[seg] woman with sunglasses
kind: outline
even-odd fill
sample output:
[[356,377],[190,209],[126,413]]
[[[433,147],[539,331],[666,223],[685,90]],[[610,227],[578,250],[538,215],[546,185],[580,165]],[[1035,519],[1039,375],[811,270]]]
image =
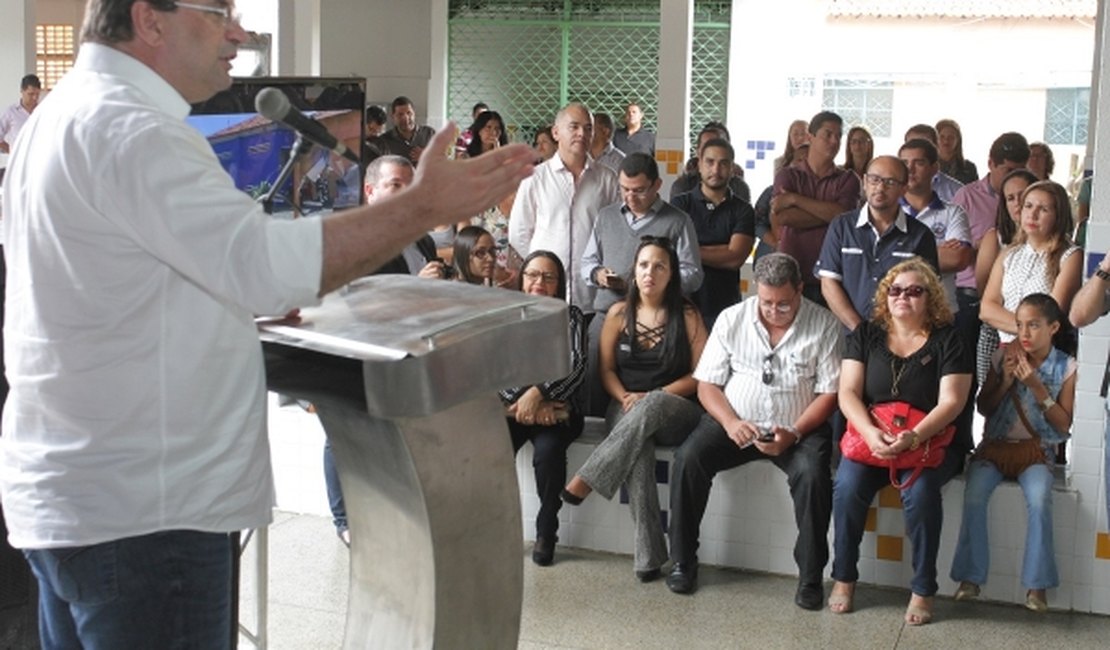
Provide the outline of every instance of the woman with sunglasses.
[[[533,464],[537,494],[541,500],[536,520],[536,535],[532,556],[533,561],[540,566],[549,566],[553,560],[559,522],[557,516],[561,507],[560,492],[566,480],[566,450],[582,432],[584,419],[577,405],[577,393],[585,374],[586,360],[586,328],[583,312],[571,304],[568,308],[571,361],[571,374],[560,379],[501,391],[500,396],[507,409],[507,419],[515,454],[530,440],[533,445]],[[517,288],[527,294],[566,300],[566,280],[564,267],[558,256],[549,251],[538,250],[531,253],[524,261]]]
[[601,382],[612,398],[606,420],[610,432],[567,485],[562,495],[569,504],[578,505],[593,490],[610,500],[624,483],[629,493],[630,510],[635,527],[634,571],[643,583],[659,578],[668,553],[661,521],[655,475],[655,444],[678,446],[696,426],[703,411],[695,400],[697,383],[692,376],[708,336],[696,307],[682,297],[677,253],[668,238],[643,237],[636,253],[627,300],[612,305],[606,316],[599,343]]
[[[965,351],[938,275],[929,264],[916,257],[894,266],[878,284],[872,321],[864,322],[848,336],[840,377],[839,404],[844,416],[877,460],[888,460],[919,447],[954,421],[963,408],[971,388],[972,358]],[[965,432],[950,444],[939,467],[927,469],[901,490],[906,534],[912,545],[914,576],[911,581],[911,598],[903,620],[911,626],[931,622],[933,597],[938,589],[936,566],[942,520],[941,487],[960,471],[964,455],[971,446],[970,433]],[[852,612],[860,546],[869,508],[876,493],[891,482],[889,468],[843,458],[838,468],[833,488],[834,554],[832,576],[835,581],[828,602],[831,611],[838,614]],[[886,430],[873,420],[869,408],[887,402],[906,402],[927,415],[914,428]],[[913,470],[901,470],[898,481],[906,482]]]
[[452,266],[455,279],[472,284],[492,286],[495,274],[498,249],[491,234],[480,226],[466,226],[458,231],[454,241]]

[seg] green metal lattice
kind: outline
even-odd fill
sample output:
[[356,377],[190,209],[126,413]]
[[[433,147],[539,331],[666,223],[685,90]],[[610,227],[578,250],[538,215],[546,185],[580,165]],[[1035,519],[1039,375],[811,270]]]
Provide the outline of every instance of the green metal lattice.
[[[658,96],[659,0],[451,0],[449,7],[449,30],[448,115],[464,126],[469,123],[472,104],[482,100],[503,115],[512,140],[529,141],[539,127],[551,123],[558,108],[571,100],[582,101],[594,111],[607,112],[619,123],[627,101],[641,101],[647,128],[654,129]],[[708,119],[723,119],[726,112],[730,0],[695,1],[695,27],[691,99],[691,131],[695,134]]]

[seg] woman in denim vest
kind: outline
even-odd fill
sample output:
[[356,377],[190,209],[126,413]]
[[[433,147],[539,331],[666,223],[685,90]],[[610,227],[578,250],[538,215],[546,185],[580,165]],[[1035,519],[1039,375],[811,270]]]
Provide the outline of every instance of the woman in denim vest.
[[[987,419],[981,450],[993,440],[1004,440],[1010,446],[1039,437],[1040,454],[1038,460],[1021,471],[1016,477],[1026,501],[1028,521],[1021,579],[1027,590],[1026,607],[1037,612],[1047,611],[1046,590],[1059,584],[1053,544],[1052,498],[1054,447],[1068,438],[1072,421],[1076,380],[1076,360],[1053,346],[1053,339],[1065,320],[1058,304],[1049,294],[1037,293],[1024,297],[1016,311],[1017,339],[995,353],[989,373],[978,399],[978,408]],[[967,472],[962,523],[951,574],[960,585],[955,595],[956,601],[976,598],[989,575],[988,507],[991,494],[1004,477],[998,466],[978,451]]]

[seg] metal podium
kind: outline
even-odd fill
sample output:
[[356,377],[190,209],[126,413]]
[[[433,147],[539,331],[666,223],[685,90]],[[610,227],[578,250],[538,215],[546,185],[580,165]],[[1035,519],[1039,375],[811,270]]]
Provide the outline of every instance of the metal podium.
[[262,333],[269,389],[313,402],[336,456],[352,537],[348,610],[345,633],[345,648],[516,648],[518,641],[523,584],[521,511],[512,449],[497,389],[564,376],[569,372],[566,306],[559,301],[505,290],[403,276],[367,277],[326,298],[321,306],[303,310],[299,325],[264,325]]

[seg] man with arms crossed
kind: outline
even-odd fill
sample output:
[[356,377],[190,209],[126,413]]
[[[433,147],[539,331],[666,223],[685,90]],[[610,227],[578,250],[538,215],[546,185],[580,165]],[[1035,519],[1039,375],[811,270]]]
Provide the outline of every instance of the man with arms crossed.
[[820,283],[813,274],[829,224],[838,215],[859,206],[860,184],[855,173],[835,166],[834,160],[840,149],[843,122],[839,115],[826,111],[814,116],[809,123],[807,140],[809,148],[806,158],[796,164],[785,166],[776,174],[771,205],[771,223],[779,239],[778,250],[795,258],[802,270],[806,297],[824,306]]
[[677,593],[690,593],[696,590],[698,533],[715,474],[758,459],[769,459],[787,475],[793,501],[798,534],[793,552],[800,572],[795,604],[813,611],[823,606],[822,574],[829,557],[827,536],[832,507],[831,438],[827,421],[836,406],[840,359],[840,329],[835,318],[826,310],[802,297],[802,274],[794,258],[774,252],[759,259],[753,272],[758,294],[720,313],[693,377],[698,380],[698,397],[707,412],[690,436],[675,452],[670,496],[671,520],[669,532],[673,569],[667,579],[668,588]]
[[[76,66],[34,112],[16,146],[4,201],[9,310],[5,330],[7,372],[12,385],[0,439],[0,493],[13,547],[24,549],[40,585],[40,631],[43,648],[227,648],[232,637],[230,616],[232,549],[227,533],[269,523],[274,494],[266,431],[265,377],[253,314],[285,313],[376,269],[429,228],[474,214],[509,193],[530,172],[532,153],[524,146],[507,147],[470,161],[449,162],[439,155],[426,159],[409,190],[373,205],[318,218],[276,221],[234,186],[202,135],[183,121],[191,105],[229,87],[231,60],[247,37],[230,5],[179,3],[166,0],[89,0]],[[432,141],[433,151],[445,152],[452,141],[447,132]]]

